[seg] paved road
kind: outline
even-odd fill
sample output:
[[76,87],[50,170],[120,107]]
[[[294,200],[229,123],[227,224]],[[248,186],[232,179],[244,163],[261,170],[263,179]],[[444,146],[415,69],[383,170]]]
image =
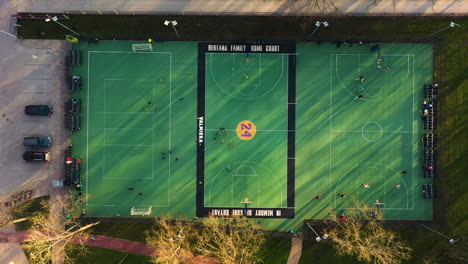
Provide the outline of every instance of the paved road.
[[[96,13],[96,10],[120,13],[125,11],[151,13],[166,13],[177,14],[181,13],[242,14],[256,14],[267,15],[274,14],[279,15],[318,14],[322,15],[334,11],[344,14],[353,15],[392,15],[396,14],[403,15],[454,15],[463,16],[468,14],[468,1],[464,0],[384,0],[264,0],[98,0],[75,0],[71,1],[55,0],[18,0],[18,12],[46,13],[55,12],[60,13],[66,11],[90,11]],[[312,7],[315,1],[322,3],[327,3],[317,8]],[[335,3],[335,10],[330,3]]]

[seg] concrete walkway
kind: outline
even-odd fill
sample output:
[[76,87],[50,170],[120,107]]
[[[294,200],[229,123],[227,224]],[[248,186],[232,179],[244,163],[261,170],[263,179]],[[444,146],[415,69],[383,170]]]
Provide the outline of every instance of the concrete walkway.
[[[101,12],[119,13],[126,12],[134,13],[173,14],[188,13],[207,14],[240,14],[263,15],[307,15],[311,14],[322,15],[333,12],[350,15],[438,15],[463,16],[468,14],[468,1],[464,0],[98,0],[75,0],[71,1],[55,0],[18,0],[18,12],[45,13],[80,12],[97,14]],[[313,4],[319,2],[318,8]]]
[[302,234],[298,233],[297,232],[298,236],[293,236],[291,240],[291,249],[290,254],[288,259],[287,264],[298,264],[300,260],[302,251],[302,242],[303,242],[302,238]]
[[7,264],[11,263],[18,264],[27,264],[29,263],[19,243],[18,243],[13,240],[9,242],[8,236],[3,235],[3,232],[10,233],[15,232],[15,228],[14,224],[10,224],[0,229],[0,263],[4,264],[3,263]]

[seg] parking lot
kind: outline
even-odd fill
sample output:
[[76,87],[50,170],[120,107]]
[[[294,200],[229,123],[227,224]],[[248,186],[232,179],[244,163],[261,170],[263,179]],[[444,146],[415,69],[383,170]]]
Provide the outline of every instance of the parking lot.
[[[52,180],[61,178],[63,170],[63,151],[70,143],[68,133],[63,126],[64,102],[70,96],[65,85],[65,78],[66,70],[64,60],[67,45],[66,41],[19,41],[3,34],[0,39],[0,67],[4,77],[0,81],[0,90],[2,95],[0,99],[0,142],[2,153],[0,160],[0,170],[2,171],[0,179],[0,197],[16,190],[29,189],[34,190],[34,196],[50,194],[49,188],[52,184]],[[23,138],[29,136],[51,136],[54,142],[51,148],[29,148],[23,146]],[[22,155],[27,150],[52,151],[52,162],[44,163],[33,163],[24,161]],[[42,104],[51,105],[55,108],[53,116],[29,116],[24,113],[24,107],[31,104]]]

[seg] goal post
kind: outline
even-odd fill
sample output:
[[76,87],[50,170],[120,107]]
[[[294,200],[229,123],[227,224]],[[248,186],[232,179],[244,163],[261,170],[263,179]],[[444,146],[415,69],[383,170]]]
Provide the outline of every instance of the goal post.
[[130,212],[132,216],[137,215],[143,216],[150,215],[152,212],[152,206],[146,207],[138,207],[134,206],[131,208],[131,212]]
[[132,44],[132,50],[135,52],[151,52],[153,51],[152,44],[150,43],[142,43],[138,44]]

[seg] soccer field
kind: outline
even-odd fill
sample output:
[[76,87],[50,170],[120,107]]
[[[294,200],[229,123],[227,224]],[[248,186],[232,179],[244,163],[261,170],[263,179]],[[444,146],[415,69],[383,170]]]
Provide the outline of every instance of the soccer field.
[[82,65],[74,67],[73,72],[84,80],[83,89],[74,93],[72,97],[83,99],[82,129],[72,135],[73,155],[83,160],[84,209],[88,216],[130,216],[130,208],[152,208],[151,216],[171,215],[190,219],[210,215],[244,214],[250,217],[260,217],[263,227],[284,230],[300,228],[303,219],[324,219],[331,210],[338,212],[352,208],[354,199],[379,206],[387,219],[432,219],[432,202],[422,198],[421,185],[432,181],[423,177],[421,169],[421,139],[423,132],[419,112],[423,85],[432,82],[432,46],[422,44],[380,44],[379,54],[371,51],[372,44],[336,47],[332,44],[241,44],[180,42],[152,43],[152,50],[134,52],[129,41],[102,41],[93,45],[85,43],[76,44],[73,48],[83,51]]

